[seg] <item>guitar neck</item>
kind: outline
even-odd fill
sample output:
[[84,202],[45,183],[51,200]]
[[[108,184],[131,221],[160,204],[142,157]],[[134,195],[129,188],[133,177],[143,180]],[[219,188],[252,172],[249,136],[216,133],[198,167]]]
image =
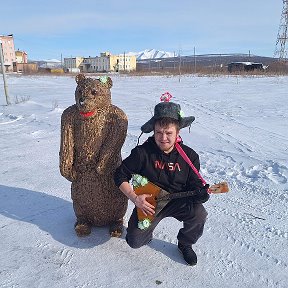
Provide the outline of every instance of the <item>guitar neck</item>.
[[[173,193],[169,193],[163,189],[161,189],[163,193],[160,193],[160,196],[155,199],[158,201],[164,200],[165,201],[179,198],[183,198],[193,196],[197,194],[199,190],[200,189],[192,190],[194,191],[177,192]],[[223,193],[227,193],[229,190],[228,183],[226,182],[220,182],[220,183],[212,185],[208,190],[207,192],[210,193],[216,194]]]
[[159,201],[176,199],[188,197],[196,195],[196,194],[198,190],[195,190],[191,191],[179,192],[171,193],[169,194],[164,196],[158,197],[156,197],[156,200]]

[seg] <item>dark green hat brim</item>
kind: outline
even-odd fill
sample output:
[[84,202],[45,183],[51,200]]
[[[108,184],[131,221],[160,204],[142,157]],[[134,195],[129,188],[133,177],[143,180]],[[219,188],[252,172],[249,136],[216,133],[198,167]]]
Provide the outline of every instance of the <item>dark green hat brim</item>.
[[[153,131],[154,129],[155,122],[156,120],[154,116],[141,127],[141,131],[144,133],[149,133]],[[195,119],[195,117],[194,116],[190,116],[188,117],[182,117],[179,121],[179,125],[180,129],[190,126]]]

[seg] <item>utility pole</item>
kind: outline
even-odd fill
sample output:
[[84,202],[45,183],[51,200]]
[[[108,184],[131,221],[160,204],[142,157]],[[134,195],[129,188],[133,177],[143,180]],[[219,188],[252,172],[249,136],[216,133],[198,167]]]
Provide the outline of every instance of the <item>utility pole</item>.
[[179,69],[179,82],[181,82],[181,52],[179,48],[179,67],[178,65]]
[[4,89],[6,98],[6,102],[8,106],[9,105],[11,104],[8,93],[8,86],[7,86],[5,70],[4,63],[3,54],[2,45],[2,41],[0,38],[0,57],[2,72],[4,85]]
[[176,57],[175,50],[174,52],[173,63],[173,67],[175,71],[176,65],[175,61]]
[[125,50],[124,53],[124,72],[126,72],[126,61]]
[[194,72],[196,75],[196,49],[194,46]]

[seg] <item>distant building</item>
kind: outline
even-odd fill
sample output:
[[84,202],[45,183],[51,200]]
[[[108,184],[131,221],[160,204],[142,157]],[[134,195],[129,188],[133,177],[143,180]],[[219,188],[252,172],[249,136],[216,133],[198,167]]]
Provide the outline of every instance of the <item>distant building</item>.
[[13,68],[13,70],[14,72],[27,74],[34,73],[38,72],[38,67],[37,63],[18,63],[16,62]]
[[[0,39],[2,43],[2,49],[3,53],[4,65],[7,73],[8,72],[12,72],[13,70],[13,65],[15,65],[16,61],[15,50],[14,45],[14,41],[13,34],[5,36],[4,35],[0,35]],[[1,70],[1,65],[0,68]]]
[[64,70],[67,72],[76,72],[76,73],[80,72],[80,68],[79,67],[82,63],[84,59],[83,57],[73,57],[69,58],[64,58]]
[[68,72],[74,72],[72,71],[78,72],[78,70],[85,73],[106,72],[111,72],[128,71],[128,72],[136,70],[136,55],[127,55],[123,54],[117,55],[111,55],[110,52],[104,52],[99,54],[101,56],[82,58],[83,57],[68,58],[64,58],[64,69]]
[[[24,51],[20,51],[19,48],[16,52],[15,50],[13,34],[5,36],[1,35],[0,34],[0,39],[2,43],[3,55],[6,72],[12,72],[29,73],[33,73],[37,72],[38,68],[37,64],[33,63],[28,63],[28,56],[26,52]],[[1,71],[1,67],[0,65],[0,69]]]
[[128,71],[126,72],[135,71],[136,69],[136,56],[134,55],[118,54],[120,55],[110,55],[110,63],[111,71],[116,71],[114,72],[123,71]]
[[35,73],[38,71],[38,67],[37,63],[28,63],[28,57],[26,52],[24,51],[20,51],[19,49],[15,52],[16,62],[13,63],[13,70],[14,72],[27,74],[31,73]]
[[227,67],[229,72],[232,73],[232,72],[247,71],[245,72],[257,70],[263,71],[269,67],[262,64],[263,63],[247,62],[231,62],[233,63],[229,63]]
[[109,60],[110,54],[107,53],[109,52],[104,52],[106,53],[101,53],[100,56],[84,58],[83,61],[80,66],[80,70],[83,72],[91,73],[96,72],[108,72],[110,71],[110,67]]
[[28,63],[28,59],[27,54],[25,51],[19,51],[19,49],[15,52],[16,62],[18,63],[22,63],[20,64],[27,63]]

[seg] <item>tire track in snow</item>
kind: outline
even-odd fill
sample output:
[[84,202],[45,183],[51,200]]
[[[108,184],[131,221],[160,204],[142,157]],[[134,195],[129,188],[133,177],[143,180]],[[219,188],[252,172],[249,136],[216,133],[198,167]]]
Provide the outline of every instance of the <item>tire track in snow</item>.
[[[256,225],[256,222],[253,218],[252,220],[239,213],[233,213],[226,209],[218,209],[218,212],[220,212],[227,217],[233,217],[234,221],[229,220],[229,222],[233,224],[228,228],[225,229],[230,233],[223,235],[217,232],[217,229],[215,229],[210,226],[207,230],[212,232],[212,234],[225,239],[244,248],[249,251],[252,251],[267,259],[272,261],[277,264],[281,265],[284,268],[288,268],[288,263],[273,256],[269,253],[263,251],[263,250],[256,247],[252,244],[244,240],[238,240],[240,239],[235,237],[237,236],[233,236],[232,229],[236,234],[238,230],[239,231],[244,231],[249,234],[255,239],[263,239],[267,238],[267,232],[271,232],[273,237],[282,238],[284,241],[287,240],[287,232],[270,226],[269,224],[262,227],[264,231],[260,231],[258,225]],[[219,215],[218,218],[222,218]],[[215,217],[215,214],[212,215]],[[239,236],[240,234],[236,235]],[[233,227],[233,229],[230,228]]]
[[74,255],[71,249],[56,247],[49,243],[44,243],[40,242],[36,244],[36,250],[37,248],[39,254],[46,260],[44,260],[47,264],[47,262],[51,262],[57,266],[58,266],[58,269],[62,269],[69,265]]
[[[287,267],[288,267],[287,263],[276,258],[260,249],[256,248],[250,243],[244,240],[239,240],[233,235],[232,231],[227,229],[225,234],[219,233],[217,229],[212,229],[211,227],[206,230],[208,234],[213,234],[208,238],[217,239],[217,241],[221,246],[227,248],[218,248],[219,246],[217,243],[217,249],[213,244],[213,249],[211,249],[212,245],[207,248],[199,248],[199,244],[198,247],[197,254],[206,260],[204,262],[216,264],[209,265],[206,272],[211,273],[216,280],[219,277],[223,278],[223,284],[226,280],[226,277],[239,277],[245,279],[245,275],[252,275],[254,279],[253,283],[261,283],[267,287],[271,287],[286,288],[285,283],[282,284],[280,280],[275,279],[264,271],[255,269],[259,263],[263,263],[267,261],[272,261],[277,270],[283,271],[283,276],[288,271]],[[154,238],[177,245],[177,240],[161,230],[154,233]],[[239,254],[243,255],[239,258],[237,258]]]
[[280,199],[282,193],[277,190],[270,188],[264,187],[260,185],[255,185],[239,181],[238,182],[234,181],[229,181],[230,187],[230,195],[224,199],[228,202],[229,207],[234,207],[239,211],[240,207],[244,211],[252,214],[251,211],[255,214],[262,218],[266,218],[267,216],[275,218],[279,220],[286,221],[287,216],[280,211],[284,210],[277,208],[281,205],[286,206],[286,201]]
[[[8,125],[12,124],[14,130],[17,127],[25,125],[30,123],[36,120],[34,113],[28,116],[19,115],[7,114],[2,113],[1,115],[0,113],[0,125]],[[3,127],[5,128],[5,131],[7,131],[7,127]]]
[[11,124],[20,120],[24,118],[23,117],[22,115],[18,116],[15,116],[11,114],[8,114],[0,113],[0,125],[2,125]]
[[[226,142],[233,145],[238,151],[243,152],[253,152],[253,147],[257,147],[260,147],[259,151],[264,149],[269,151],[270,153],[274,155],[273,151],[271,151],[270,147],[277,143],[279,150],[287,151],[288,139],[282,135],[265,129],[248,125],[237,120],[229,115],[217,112],[210,108],[206,107],[202,104],[194,104],[187,100],[183,99],[184,104],[188,107],[194,111],[198,111],[203,115],[210,116],[205,118],[212,120],[207,122],[209,122],[209,127],[198,124],[205,130],[209,131],[209,134],[214,135],[219,139],[222,139]],[[237,133],[241,133],[244,128],[245,132],[245,135],[249,135],[249,142],[254,145],[252,146],[246,143],[242,143],[239,139],[227,132],[227,123],[232,123],[237,126]],[[265,132],[264,135],[265,139],[255,141],[253,136],[255,129],[260,130]],[[213,120],[217,118],[217,121]],[[259,134],[258,132],[255,134]]]
[[[244,279],[246,274],[251,274],[257,279],[255,283],[260,282],[269,285],[266,287],[286,287],[284,281],[282,281],[283,285],[276,279],[277,271],[282,272],[282,275],[287,275],[288,269],[287,263],[256,247],[252,244],[244,240],[239,240],[235,234],[234,236],[230,229],[226,229],[226,234],[219,233],[217,229],[211,229],[207,229],[208,234],[212,234],[212,237],[218,240],[224,248],[208,249],[209,252],[202,252],[206,257],[214,259],[220,259],[223,263],[221,276],[225,278],[227,273],[230,272],[237,275],[241,274]],[[263,264],[268,267],[273,266],[275,267],[275,275],[268,274],[265,270],[259,269]],[[267,261],[273,264],[266,264]]]
[[[213,218],[217,215],[222,218],[223,215],[231,217],[236,221],[232,222],[238,224],[238,229],[250,229],[248,232],[259,239],[263,239],[266,237],[276,237],[283,240],[288,240],[288,232],[285,230],[286,226],[287,216],[282,213],[283,209],[278,209],[273,202],[278,202],[278,205],[282,205],[286,206],[286,198],[282,203],[278,201],[282,194],[278,197],[275,190],[275,192],[268,188],[264,187],[254,187],[251,185],[239,185],[239,180],[231,190],[231,197],[225,197],[222,202],[217,202],[217,204],[212,207]],[[274,225],[271,226],[269,222],[277,223],[284,228],[275,227]],[[256,230],[254,225],[262,222],[260,229]],[[244,196],[237,195],[238,191],[244,191]],[[255,202],[255,198],[258,198],[260,203]],[[261,190],[262,196],[257,195]],[[245,191],[251,192],[248,195]],[[236,210],[232,210],[233,206]],[[263,197],[266,197],[263,202]],[[268,202],[270,204],[264,204]]]

